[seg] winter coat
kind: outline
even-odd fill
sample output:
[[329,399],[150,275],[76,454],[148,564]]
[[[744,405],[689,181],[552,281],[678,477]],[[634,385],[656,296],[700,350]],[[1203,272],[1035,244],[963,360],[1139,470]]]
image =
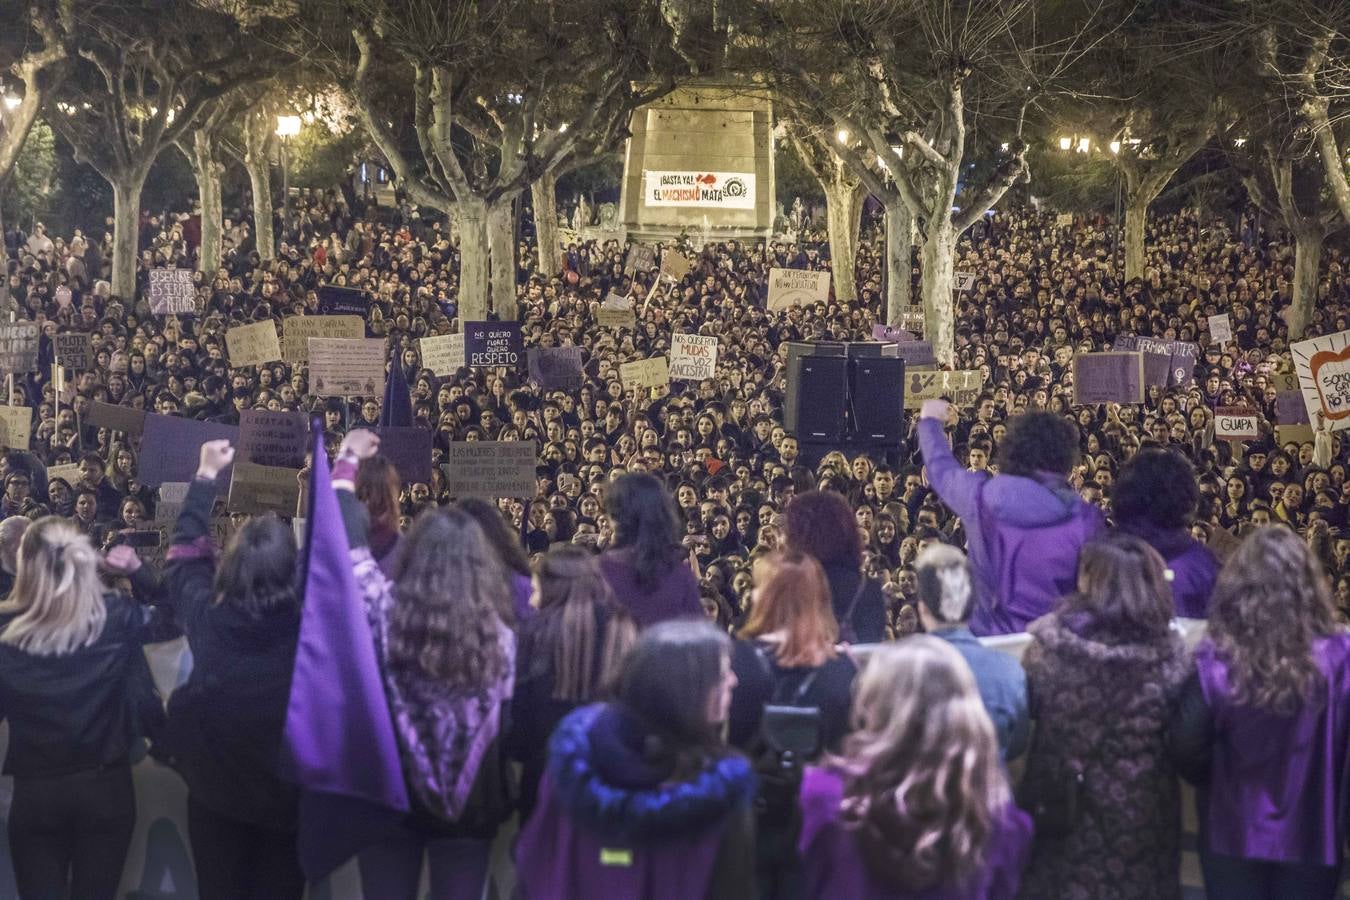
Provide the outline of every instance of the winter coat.
[[686,618],[701,618],[703,614],[697,579],[683,559],[677,557],[655,584],[644,587],[638,583],[637,571],[630,561],[628,552],[622,549],[606,551],[600,558],[601,570],[619,602],[626,608],[640,629],[671,619]]
[[1107,643],[1091,627],[1085,613],[1054,613],[1034,622],[1028,629],[1034,638],[1024,657],[1035,734],[1027,760],[1023,786],[1064,781],[1073,772],[1082,772],[1077,818],[1066,837],[1037,837],[1019,897],[1061,900],[1166,900],[1181,897],[1179,874],[1181,829],[1179,783],[1166,746],[1166,725],[1188,671],[1188,659],[1180,636],[1171,633],[1163,644]]
[[1117,523],[1118,529],[1144,540],[1164,558],[1170,571],[1175,613],[1178,617],[1200,619],[1207,618],[1209,603],[1220,566],[1218,559],[1208,547],[1195,540],[1185,528],[1162,529],[1143,521]]
[[1074,590],[1079,550],[1105,529],[1102,511],[1082,500],[1061,477],[1047,474],[1036,478],[968,471],[955,459],[940,421],[923,418],[918,425],[919,441],[929,481],[942,500],[959,516],[968,536],[968,550],[974,581],[975,607],[970,626],[974,634],[981,636],[1020,632],[1031,621],[1049,612],[1058,599]]

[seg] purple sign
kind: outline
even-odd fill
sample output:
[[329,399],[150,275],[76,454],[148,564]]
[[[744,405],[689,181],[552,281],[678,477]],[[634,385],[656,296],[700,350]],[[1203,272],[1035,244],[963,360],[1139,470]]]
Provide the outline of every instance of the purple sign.
[[1188,388],[1194,383],[1194,368],[1199,355],[1198,345],[1190,342],[1154,338],[1146,336],[1123,335],[1116,337],[1112,350],[1125,352],[1136,351],[1144,353],[1144,386]]
[[1276,422],[1283,425],[1300,424],[1311,424],[1306,405],[1302,392],[1298,390],[1292,391],[1277,391],[1275,401]]
[[380,454],[386,457],[396,467],[404,484],[429,483],[431,478],[432,460],[432,432],[424,428],[413,426],[381,426],[374,430],[380,438]]
[[920,366],[936,366],[937,362],[934,350],[930,342],[917,340],[897,343],[898,356],[905,361],[906,372]]
[[1127,404],[1143,402],[1144,383],[1142,354],[1134,352],[1106,352],[1075,355],[1073,359],[1074,401],[1078,406],[1113,402]]
[[[145,484],[156,487],[165,482],[191,482],[197,469],[201,445],[209,440],[228,439],[233,444],[238,445],[240,430],[238,426],[157,414],[146,414],[140,447],[138,479]],[[217,482],[219,490],[226,490],[230,484],[232,466],[218,475]]]
[[917,339],[916,335],[898,326],[892,326],[879,323],[874,325],[871,333],[873,340],[888,342],[911,342]]
[[580,347],[571,347],[531,348],[527,355],[529,377],[540,389],[572,391],[580,388],[584,381],[582,351]]
[[515,321],[500,322],[465,322],[463,330],[465,337],[465,356],[467,367],[491,367],[496,366],[517,367],[524,352],[521,324]]

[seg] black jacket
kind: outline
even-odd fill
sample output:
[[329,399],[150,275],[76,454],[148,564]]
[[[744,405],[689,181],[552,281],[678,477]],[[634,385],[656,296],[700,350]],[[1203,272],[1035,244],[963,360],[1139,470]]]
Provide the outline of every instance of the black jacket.
[[[852,643],[877,643],[885,640],[886,615],[885,600],[879,583],[873,579],[865,578],[860,571],[846,564],[832,564],[824,566],[831,593],[832,607],[840,626],[841,640],[850,637],[845,621],[846,614],[852,604]],[[854,606],[855,595],[858,600]],[[861,583],[862,591],[858,592]]]
[[[252,617],[228,605],[212,603],[214,563],[209,555],[170,560],[165,576],[163,591],[188,639],[194,662],[188,681],[174,692],[169,703],[169,744],[174,763],[188,785],[193,800],[221,816],[278,829],[295,828],[299,793],[276,776],[299,626],[299,604]],[[215,483],[193,480],[174,530],[173,547],[201,546],[209,537],[209,517],[215,493]]]
[[[802,706],[814,706],[820,709],[821,739],[826,750],[838,753],[843,738],[848,732],[853,680],[858,670],[850,658],[840,655],[814,669],[807,667],[781,667],[775,662],[767,666],[752,641],[734,641],[731,666],[739,682],[733,692],[729,715],[728,743],[743,750],[753,750],[759,733],[764,704],[770,701]],[[798,702],[789,703],[813,671],[815,675]]]

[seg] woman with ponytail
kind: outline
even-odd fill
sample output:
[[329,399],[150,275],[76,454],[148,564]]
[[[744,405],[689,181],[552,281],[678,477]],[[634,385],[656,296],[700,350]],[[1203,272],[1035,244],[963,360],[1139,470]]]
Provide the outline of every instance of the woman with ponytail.
[[[64,519],[46,516],[28,528],[19,546],[16,583],[8,599],[0,604],[0,704],[10,728],[4,774],[14,777],[13,798],[8,821],[9,847],[20,898],[78,897],[82,900],[112,900],[116,893],[137,815],[129,759],[138,734],[135,698],[148,688],[149,671],[140,645],[151,637],[143,612],[121,593],[106,591],[98,575],[99,558],[88,539]],[[116,548],[114,558],[134,554],[127,548]]]
[[1013,804],[993,728],[967,664],[951,645],[935,637],[917,636],[877,648],[858,680],[853,716],[855,731],[846,739],[844,752],[825,766],[806,770],[801,790],[803,824],[800,839],[806,898],[850,897],[864,900],[1012,898],[1016,893],[1031,841],[1031,820]]

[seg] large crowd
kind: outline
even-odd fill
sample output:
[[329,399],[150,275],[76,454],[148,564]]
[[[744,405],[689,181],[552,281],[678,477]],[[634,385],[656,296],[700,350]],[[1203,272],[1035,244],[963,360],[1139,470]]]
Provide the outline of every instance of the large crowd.
[[[1201,856],[1211,897],[1334,897],[1339,879],[1350,752],[1344,614],[1350,607],[1350,489],[1342,440],[1276,442],[1276,374],[1291,369],[1285,320],[1293,268],[1291,244],[1251,214],[1211,221],[1188,209],[1150,221],[1146,278],[1124,284],[1109,224],[1023,209],[994,212],[959,244],[957,268],[977,275],[973,289],[957,295],[956,367],[984,375],[972,404],[931,401],[909,414],[903,447],[817,453],[783,426],[789,341],[867,340],[884,307],[882,223],[865,220],[857,263],[859,301],[765,310],[769,268],[829,268],[829,246],[811,237],[680,246],[695,265],[678,284],[630,267],[619,241],[584,241],[545,261],[522,241],[516,279],[526,347],[582,347],[585,379],[578,390],[543,390],[520,370],[466,368],[444,378],[421,366],[417,339],[456,330],[459,263],[453,226],[336,191],[301,193],[275,259],[262,262],[242,209],[227,220],[220,270],[199,277],[196,315],[154,316],[146,287],[154,266],[195,267],[201,220],[191,213],[143,219],[136,297],[111,296],[107,236],[5,232],[9,302],[43,329],[38,371],[15,375],[12,404],[33,409],[30,446],[6,448],[0,504],[0,705],[10,722],[11,848],[22,897],[112,897],[136,812],[125,762],[137,742],[183,775],[201,897],[300,897],[296,792],[275,774],[300,615],[295,536],[275,516],[240,520],[226,546],[211,546],[213,483],[234,451],[208,442],[159,565],[127,545],[162,519],[160,496],[139,480],[136,437],[87,424],[93,401],[235,425],[249,408],[321,414],[360,591],[365,599],[413,806],[397,832],[359,855],[365,897],[413,898],[426,853],[434,896],[474,896],[487,878],[491,840],[519,812],[514,872],[523,897],[1180,897],[1181,776],[1200,785]],[[432,431],[432,480],[406,484],[378,448],[382,397],[315,398],[303,363],[231,368],[223,334],[244,322],[317,314],[325,284],[367,291],[367,336],[386,337],[409,388],[413,424]],[[1149,387],[1144,404],[1074,406],[1071,358],[1133,335],[1198,343],[1194,367],[1177,387]],[[535,495],[487,502],[449,496],[441,466],[453,441],[533,441],[538,449]],[[669,351],[676,332],[718,337],[717,378],[653,390],[624,388],[618,365]],[[139,644],[182,635],[193,648],[194,671],[164,704],[139,675]],[[1309,336],[1344,330],[1350,317],[1346,251],[1328,247]],[[52,381],[52,337],[67,330],[93,333],[95,366]],[[1258,410],[1262,437],[1241,443],[1215,439],[1214,409],[1240,403]],[[634,327],[599,326],[596,313],[611,292],[632,300]],[[976,638],[1025,631],[1032,639],[1021,665]],[[1192,653],[1173,618],[1208,619],[1208,633]],[[1206,318],[1230,312],[1234,342],[1211,343]],[[51,467],[75,464],[79,476],[49,477]]]

